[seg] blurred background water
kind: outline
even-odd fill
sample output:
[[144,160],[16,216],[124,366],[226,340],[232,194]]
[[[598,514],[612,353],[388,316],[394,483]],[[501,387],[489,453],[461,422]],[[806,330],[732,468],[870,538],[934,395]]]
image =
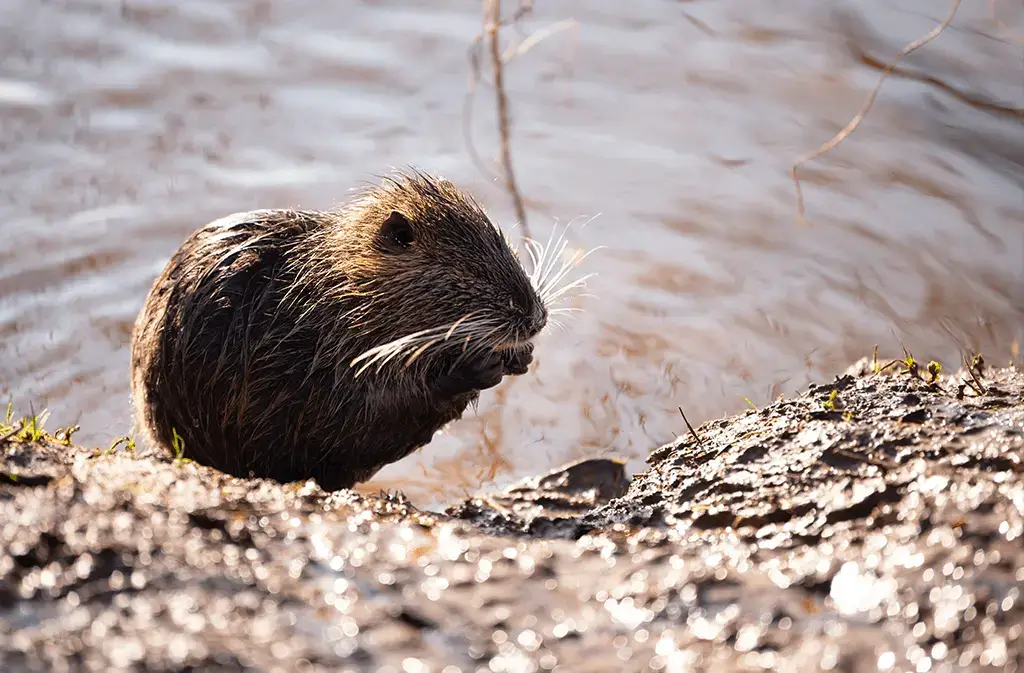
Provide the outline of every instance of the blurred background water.
[[[1024,331],[1024,7],[1011,1],[965,3],[950,29],[901,63],[860,129],[834,151],[804,168],[808,224],[798,225],[789,166],[796,157],[828,140],[857,112],[890,57],[943,19],[948,3],[920,0],[622,1],[564,0],[542,3],[504,37],[511,42],[571,19],[575,26],[547,37],[507,65],[506,84],[513,115],[513,157],[535,237],[545,238],[556,222],[595,220],[569,230],[574,248],[606,247],[588,259],[583,272],[597,271],[577,321],[540,339],[535,371],[485,393],[480,408],[415,455],[387,468],[364,488],[401,487],[420,505],[435,504],[584,456],[619,455],[637,472],[650,449],[685,430],[677,406],[695,424],[822,380],[878,345],[896,353],[901,339],[919,358],[936,358],[955,368],[964,349],[973,348],[1004,364]],[[413,165],[445,175],[476,195],[503,226],[514,227],[514,211],[497,175],[493,91],[480,84],[471,117],[466,116],[470,44],[481,29],[481,6],[467,1],[5,0],[0,22],[0,391],[21,409],[49,407],[53,426],[81,423],[81,441],[105,445],[129,427],[128,349],[132,324],[154,277],[190,230],[228,212],[263,207],[326,208],[348,199],[349,190],[394,166]],[[480,170],[467,150],[467,131],[487,166]]]

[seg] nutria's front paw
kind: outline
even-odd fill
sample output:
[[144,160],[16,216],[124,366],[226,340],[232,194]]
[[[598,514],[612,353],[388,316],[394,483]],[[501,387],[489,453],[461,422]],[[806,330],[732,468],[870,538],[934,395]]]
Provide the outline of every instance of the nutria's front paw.
[[443,396],[452,396],[486,389],[496,386],[501,380],[505,372],[505,364],[501,355],[492,351],[474,359],[458,363],[452,370],[438,378],[434,384],[435,389]]
[[528,343],[523,346],[507,350],[502,352],[502,356],[504,369],[504,373],[508,375],[521,375],[527,372],[533,359],[533,353],[534,347],[532,343]]

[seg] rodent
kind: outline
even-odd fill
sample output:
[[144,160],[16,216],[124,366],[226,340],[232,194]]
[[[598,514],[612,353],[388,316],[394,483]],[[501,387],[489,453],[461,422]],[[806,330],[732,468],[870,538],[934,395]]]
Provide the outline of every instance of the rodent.
[[428,443],[438,430],[461,416],[468,405],[507,375],[525,374],[533,356],[532,340],[548,323],[548,308],[506,238],[474,199],[447,180],[417,170],[392,173],[345,205],[330,211],[258,210],[225,216],[194,231],[174,254],[155,281],[133,327],[131,350],[131,384],[136,426],[151,444],[236,476],[268,478],[282,483],[313,478],[327,491],[350,487]]

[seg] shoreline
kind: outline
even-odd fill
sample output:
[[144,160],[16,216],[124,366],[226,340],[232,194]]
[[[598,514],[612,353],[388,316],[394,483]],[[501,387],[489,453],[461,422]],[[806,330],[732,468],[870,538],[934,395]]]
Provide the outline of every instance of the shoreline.
[[677,440],[651,451],[645,472],[629,477],[620,460],[585,460],[433,512],[422,511],[400,493],[325,492],[311,482],[289,484],[232,478],[192,462],[75,446],[46,435],[0,439],[0,623],[0,667],[4,670],[288,670],[416,671],[821,670],[1011,670],[1023,655],[1024,596],[1024,372],[970,363],[971,369],[947,375],[909,359],[881,363],[866,357],[830,382],[758,409],[682,429]]

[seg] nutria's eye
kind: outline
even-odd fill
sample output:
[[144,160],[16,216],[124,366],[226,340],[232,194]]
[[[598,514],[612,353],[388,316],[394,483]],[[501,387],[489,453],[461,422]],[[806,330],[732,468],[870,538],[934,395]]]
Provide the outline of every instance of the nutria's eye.
[[407,218],[401,213],[397,211],[392,211],[381,226],[380,235],[386,247],[393,252],[402,252],[411,247],[415,241],[413,227]]

